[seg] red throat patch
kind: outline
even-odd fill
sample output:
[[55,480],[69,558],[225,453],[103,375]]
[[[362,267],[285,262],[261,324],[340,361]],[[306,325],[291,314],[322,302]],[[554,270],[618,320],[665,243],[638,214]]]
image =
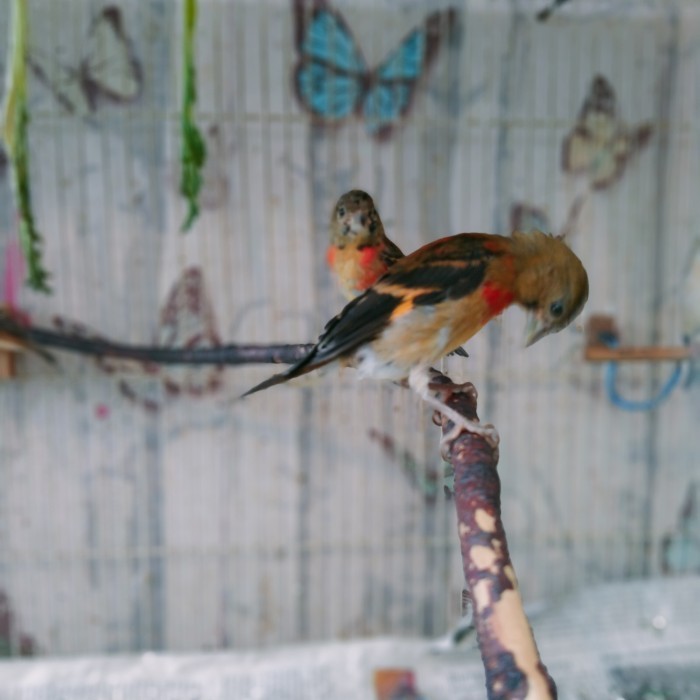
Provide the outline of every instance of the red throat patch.
[[493,315],[499,314],[513,302],[514,298],[514,294],[509,290],[498,286],[491,282],[485,282],[482,286],[481,293],[490,310]]
[[327,250],[326,255],[327,264],[331,267],[335,266],[334,265],[335,257],[336,253],[336,249],[334,246],[330,246]]
[[378,246],[368,246],[361,249],[360,254],[360,264],[362,267],[366,267],[372,264],[380,252]]
[[368,246],[360,251],[359,266],[364,273],[358,281],[357,288],[360,291],[364,291],[376,282],[387,269],[378,269],[377,262],[379,258],[380,250],[377,246],[372,247]]

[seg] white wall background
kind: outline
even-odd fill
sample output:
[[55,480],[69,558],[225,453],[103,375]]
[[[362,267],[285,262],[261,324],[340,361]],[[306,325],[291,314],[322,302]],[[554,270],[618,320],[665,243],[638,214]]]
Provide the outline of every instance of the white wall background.
[[[327,219],[337,195],[354,186],[372,192],[392,238],[407,251],[440,236],[463,231],[508,232],[512,203],[525,202],[545,210],[557,231],[587,179],[562,172],[560,152],[595,75],[604,74],[617,93],[618,118],[631,128],[650,121],[655,131],[615,184],[588,196],[570,243],[588,267],[592,290],[582,321],[594,312],[614,312],[626,343],[679,344],[683,271],[700,221],[700,9],[694,2],[573,2],[543,25],[533,18],[541,2],[455,1],[461,30],[445,43],[406,120],[388,143],[377,144],[354,118],[333,131],[312,125],[290,87],[296,52],[289,3],[200,0],[198,36],[199,118],[209,138],[205,209],[191,233],[178,232],[185,210],[178,192],[180,4],[163,0],[121,0],[124,25],[144,70],[144,94],[131,105],[100,104],[94,113],[69,112],[37,79],[31,80],[31,149],[34,204],[55,291],[50,298],[23,289],[20,302],[36,322],[49,326],[54,315],[79,321],[116,340],[145,343],[157,339],[161,306],[180,275],[193,265],[200,268],[219,334],[225,342],[308,342],[342,303],[324,266]],[[174,397],[165,390],[166,375],[107,374],[91,361],[60,355],[62,372],[22,357],[19,379],[0,384],[0,587],[13,611],[7,648],[17,653],[26,634],[40,653],[239,647],[388,633],[440,633],[458,617],[462,575],[452,502],[425,495],[406,472],[440,470],[437,430],[416,397],[396,387],[356,382],[351,371],[265,392],[239,404],[234,397],[270,372],[270,367],[228,368],[216,390],[189,395],[213,377],[211,369],[167,374],[184,392]],[[663,538],[693,524],[682,512],[698,476],[700,387],[679,388],[656,412],[627,413],[612,406],[604,393],[601,367],[584,363],[581,324],[524,351],[521,339],[522,313],[513,310],[468,344],[470,359],[445,362],[454,380],[471,379],[480,390],[480,416],[500,428],[504,523],[525,598],[549,600],[597,581],[657,574],[663,565]],[[33,55],[48,66],[77,66],[89,53],[90,22],[104,6],[97,1],[30,2]],[[336,0],[370,65],[375,65],[439,3]],[[630,396],[647,397],[671,369],[641,364],[621,368],[621,390]],[[17,234],[7,171],[0,178],[0,242],[8,258]],[[71,95],[80,87],[69,70],[55,86]],[[6,36],[10,3],[0,4],[0,36]],[[158,408],[150,411],[124,394],[147,396]],[[389,436],[397,448],[392,456],[374,435]]]

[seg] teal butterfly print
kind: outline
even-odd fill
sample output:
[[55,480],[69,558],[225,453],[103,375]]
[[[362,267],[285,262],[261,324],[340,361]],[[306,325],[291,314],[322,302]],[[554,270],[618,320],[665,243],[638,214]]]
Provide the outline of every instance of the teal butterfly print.
[[299,101],[317,122],[327,125],[337,125],[354,114],[362,119],[368,134],[379,140],[387,139],[409,111],[412,105],[417,87],[425,76],[434,60],[445,37],[454,24],[456,13],[453,9],[431,13],[426,17],[422,25],[412,30],[388,56],[374,69],[369,68],[351,31],[341,14],[327,5],[324,0],[317,0],[307,20],[303,6],[303,0],[294,0],[298,61],[293,74],[294,88]]

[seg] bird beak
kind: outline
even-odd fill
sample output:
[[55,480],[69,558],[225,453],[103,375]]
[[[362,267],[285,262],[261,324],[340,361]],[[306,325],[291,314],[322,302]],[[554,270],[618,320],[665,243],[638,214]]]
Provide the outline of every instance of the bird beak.
[[529,312],[526,328],[526,347],[529,347],[548,334],[551,330],[545,323],[541,316],[533,312]]
[[364,214],[358,211],[350,220],[349,226],[350,232],[355,234],[363,230],[366,222]]

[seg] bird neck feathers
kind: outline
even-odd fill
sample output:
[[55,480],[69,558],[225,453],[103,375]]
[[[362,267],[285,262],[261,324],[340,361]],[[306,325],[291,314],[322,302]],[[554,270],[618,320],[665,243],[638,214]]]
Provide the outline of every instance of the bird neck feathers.
[[570,255],[570,251],[562,239],[536,230],[526,233],[515,231],[511,237],[511,250],[515,264],[515,273],[514,286],[515,294],[514,301],[524,306],[531,306],[539,296],[542,287],[549,283],[552,272],[557,265],[563,254]]

